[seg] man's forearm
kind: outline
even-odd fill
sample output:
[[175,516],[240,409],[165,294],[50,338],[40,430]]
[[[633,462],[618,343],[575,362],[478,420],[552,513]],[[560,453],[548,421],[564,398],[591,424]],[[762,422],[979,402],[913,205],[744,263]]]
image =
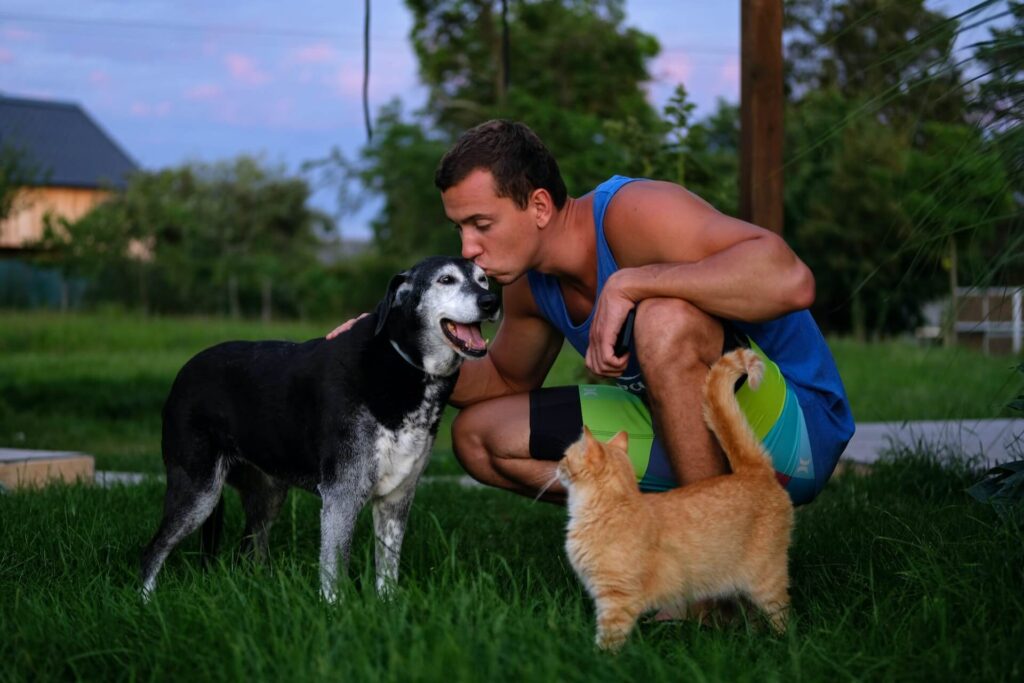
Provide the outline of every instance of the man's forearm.
[[760,238],[745,241],[694,263],[662,263],[623,269],[614,274],[615,284],[625,296],[634,301],[659,297],[671,297],[684,299],[710,314],[729,319],[757,322],[772,319],[793,311],[808,308],[814,301],[814,279],[810,271],[781,240],[774,238]]
[[458,380],[449,401],[453,405],[460,408],[482,401],[513,394],[518,393],[516,389],[508,384],[489,360],[484,358],[477,360],[468,360],[463,363]]

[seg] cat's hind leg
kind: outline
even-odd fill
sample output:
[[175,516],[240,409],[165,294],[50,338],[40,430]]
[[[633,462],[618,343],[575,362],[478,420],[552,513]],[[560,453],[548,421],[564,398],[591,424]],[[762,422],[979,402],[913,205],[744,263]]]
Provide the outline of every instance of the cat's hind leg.
[[764,612],[773,631],[781,636],[786,630],[790,601],[788,590],[788,573],[784,570],[758,582],[750,588],[747,596],[754,605]]
[[625,642],[633,628],[642,610],[642,606],[627,596],[619,594],[600,596],[596,599],[597,612],[597,627],[596,644],[600,649],[614,652],[618,651]]

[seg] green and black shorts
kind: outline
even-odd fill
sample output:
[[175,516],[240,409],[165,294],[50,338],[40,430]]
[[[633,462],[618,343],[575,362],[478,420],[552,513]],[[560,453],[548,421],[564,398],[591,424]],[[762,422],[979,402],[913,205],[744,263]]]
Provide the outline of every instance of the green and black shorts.
[[[641,489],[650,492],[664,491],[678,486],[663,445],[652,424],[651,413],[642,396],[612,385],[582,385],[539,389],[530,393],[530,453],[533,458],[543,460],[559,460],[569,445],[578,439],[585,424],[599,439],[606,441],[620,431],[627,431],[629,438],[629,455]],[[765,367],[764,379],[756,393],[744,384],[737,390],[737,399],[744,414],[770,454],[778,478],[796,504],[807,502],[815,496],[823,482],[823,477],[815,477],[815,470],[835,464],[816,462],[810,443],[803,410],[794,392],[779,369],[755,343],[751,347],[763,360]]]

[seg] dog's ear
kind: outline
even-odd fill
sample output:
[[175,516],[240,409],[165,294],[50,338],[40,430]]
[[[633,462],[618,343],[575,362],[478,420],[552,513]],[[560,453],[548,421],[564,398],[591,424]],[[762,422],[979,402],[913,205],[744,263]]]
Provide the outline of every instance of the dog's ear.
[[409,271],[405,271],[396,275],[390,280],[385,297],[377,306],[377,321],[374,334],[376,335],[380,334],[384,327],[388,316],[401,286],[406,283],[408,279]]

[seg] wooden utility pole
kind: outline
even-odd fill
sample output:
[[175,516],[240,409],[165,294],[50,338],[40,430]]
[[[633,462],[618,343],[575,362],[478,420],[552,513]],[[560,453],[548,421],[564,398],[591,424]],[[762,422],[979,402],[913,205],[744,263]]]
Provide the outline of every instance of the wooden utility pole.
[[782,37],[783,19],[783,0],[741,0],[741,104],[740,218],[780,234],[783,226],[783,106],[784,102]]

